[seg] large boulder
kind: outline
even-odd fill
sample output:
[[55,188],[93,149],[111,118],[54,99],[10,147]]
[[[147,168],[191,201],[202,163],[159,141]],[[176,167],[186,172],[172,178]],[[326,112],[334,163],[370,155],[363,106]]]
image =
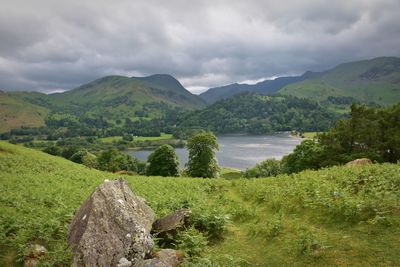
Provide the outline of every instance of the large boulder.
[[357,166],[362,166],[372,164],[372,161],[370,159],[366,158],[362,158],[358,159],[351,161],[346,164],[346,166],[352,167]]
[[112,181],[106,181],[97,187],[94,192],[78,210],[70,226],[69,232],[68,241],[74,252],[73,262],[72,266],[126,266],[130,264],[133,266],[143,266],[145,257],[151,253],[154,244],[151,238],[150,233],[155,218],[155,214],[142,198],[135,195],[129,187],[126,181],[120,179]]

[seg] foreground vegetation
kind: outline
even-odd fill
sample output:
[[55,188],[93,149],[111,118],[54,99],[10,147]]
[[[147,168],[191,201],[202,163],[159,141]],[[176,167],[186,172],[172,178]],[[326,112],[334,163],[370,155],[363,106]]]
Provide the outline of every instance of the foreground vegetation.
[[[262,179],[211,179],[125,176],[134,191],[145,198],[159,217],[182,207],[190,207],[192,211],[191,219],[195,227],[179,235],[176,247],[185,251],[188,256],[188,265],[205,266],[302,266],[310,265],[322,266],[395,266],[400,264],[399,229],[400,217],[400,164],[379,164],[352,168],[335,167],[318,171],[307,171],[292,175],[284,175]],[[50,251],[42,262],[48,265],[69,265],[71,257],[66,242],[67,229],[73,214],[99,183],[106,179],[115,179],[117,175],[87,168],[64,159],[22,147],[0,142],[0,266],[14,266],[16,260],[22,261],[30,243],[41,243]]]

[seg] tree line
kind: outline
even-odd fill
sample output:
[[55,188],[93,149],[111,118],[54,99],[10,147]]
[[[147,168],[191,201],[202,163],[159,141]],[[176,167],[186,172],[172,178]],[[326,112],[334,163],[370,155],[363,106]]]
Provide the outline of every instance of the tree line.
[[281,173],[290,173],[299,172],[306,169],[318,169],[335,165],[341,165],[353,160],[360,158],[367,158],[377,163],[388,162],[395,163],[400,160],[400,103],[393,106],[384,108],[374,107],[369,107],[365,105],[355,104],[351,106],[350,118],[338,120],[328,131],[319,134],[313,139],[304,140],[301,144],[296,147],[292,153],[284,157],[281,161],[271,160],[267,160],[246,171],[245,176],[250,177],[259,177],[274,176]]

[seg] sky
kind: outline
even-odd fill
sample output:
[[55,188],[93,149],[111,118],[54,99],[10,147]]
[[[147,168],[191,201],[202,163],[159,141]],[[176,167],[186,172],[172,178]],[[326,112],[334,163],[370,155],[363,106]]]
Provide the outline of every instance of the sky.
[[198,93],[208,88],[239,82],[251,83],[272,77],[301,74],[308,70],[319,71],[331,68],[340,63],[383,56],[400,56],[400,0],[283,0],[277,1],[237,0],[211,0],[207,1],[185,0],[78,0],[0,0],[0,90],[17,90],[51,92],[67,90],[107,75],[144,76],[159,73],[172,74],[191,92]]

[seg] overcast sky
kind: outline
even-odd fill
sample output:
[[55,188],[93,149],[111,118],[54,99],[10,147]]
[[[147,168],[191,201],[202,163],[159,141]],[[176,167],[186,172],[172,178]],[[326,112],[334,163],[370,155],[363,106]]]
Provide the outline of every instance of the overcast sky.
[[177,77],[191,92],[198,92],[202,89],[236,82],[253,81],[276,76],[300,74],[307,70],[323,70],[344,62],[381,56],[400,56],[400,0],[355,0],[331,1],[325,0],[259,1],[211,0],[207,1],[171,0],[103,0],[68,0],[0,0],[0,90],[34,90],[46,92],[69,89],[103,76],[113,74],[140,76],[158,73],[167,73]]

